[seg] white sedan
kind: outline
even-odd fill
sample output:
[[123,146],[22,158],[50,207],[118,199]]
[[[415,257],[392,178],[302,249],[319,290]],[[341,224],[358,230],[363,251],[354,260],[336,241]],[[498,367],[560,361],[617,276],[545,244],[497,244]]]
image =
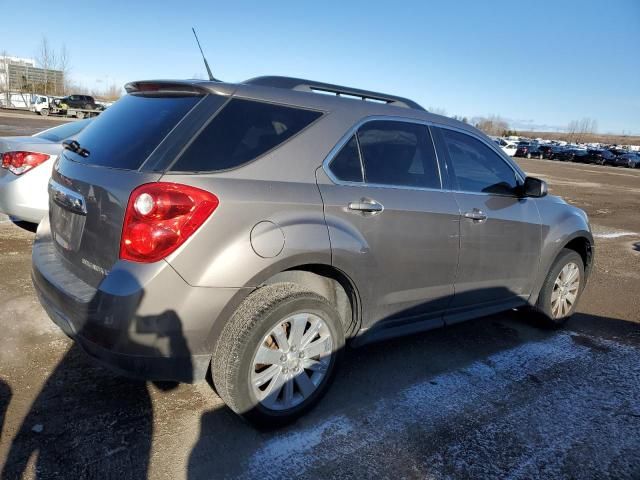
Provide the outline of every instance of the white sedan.
[[90,120],[72,122],[52,128],[31,136],[0,137],[0,211],[17,220],[33,223],[39,223],[42,218],[48,214],[48,183],[52,170],[54,162],[63,150],[62,142],[76,135],[87,126]]
[[507,141],[507,140],[497,137],[499,138],[494,138],[494,140],[506,154],[512,157],[516,154],[517,147],[516,143]]

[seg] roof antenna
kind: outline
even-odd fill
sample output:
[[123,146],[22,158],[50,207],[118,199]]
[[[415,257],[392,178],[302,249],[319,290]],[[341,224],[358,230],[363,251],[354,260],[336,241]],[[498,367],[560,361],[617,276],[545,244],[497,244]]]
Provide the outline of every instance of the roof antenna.
[[220,80],[216,79],[213,75],[210,68],[202,49],[197,35],[195,30],[192,26],[192,30],[198,46],[200,50],[208,75],[210,81],[215,81],[220,82]]

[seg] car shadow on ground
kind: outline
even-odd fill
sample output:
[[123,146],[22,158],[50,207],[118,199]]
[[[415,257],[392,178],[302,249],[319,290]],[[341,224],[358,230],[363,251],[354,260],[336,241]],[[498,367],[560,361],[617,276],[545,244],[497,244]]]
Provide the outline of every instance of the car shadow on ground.
[[2,479],[11,480],[28,476],[29,465],[37,455],[34,466],[37,478],[146,478],[152,432],[152,410],[150,397],[145,383],[120,377],[90,362],[78,346],[73,345],[47,380],[31,407],[11,445],[10,451],[2,473]]
[[[2,480],[22,478],[34,467],[37,478],[103,478],[132,479],[147,478],[153,431],[153,410],[147,382],[121,376],[91,360],[75,341],[48,378],[30,408],[11,444],[6,463],[0,474]],[[86,340],[112,342],[113,346],[125,345],[143,356],[162,356],[150,338],[150,345],[134,345],[129,336],[130,331],[146,333],[162,344],[169,330],[173,331],[166,354],[185,355],[186,344],[182,331],[182,325],[175,312],[169,311],[149,317],[136,315],[144,294],[133,277],[124,271],[118,278],[122,284],[131,286],[134,294],[126,296],[105,298],[97,294],[86,304],[75,303],[72,307],[86,309],[79,318],[92,317],[92,321],[86,321],[76,334]],[[119,328],[109,330],[100,319],[91,316],[101,308],[112,313]],[[153,382],[160,391],[168,391],[178,387],[176,382]],[[73,334],[70,324],[53,313],[56,321],[67,334]],[[181,362],[190,379],[191,362]],[[154,332],[146,331],[152,323]],[[106,305],[110,301],[117,305]],[[131,361],[137,362],[135,355]]]
[[4,381],[0,378],[0,441],[2,440],[2,436],[5,416],[12,397],[12,391],[9,385]]
[[38,224],[34,223],[17,220],[12,220],[12,223],[19,228],[31,233],[35,233],[37,230]]

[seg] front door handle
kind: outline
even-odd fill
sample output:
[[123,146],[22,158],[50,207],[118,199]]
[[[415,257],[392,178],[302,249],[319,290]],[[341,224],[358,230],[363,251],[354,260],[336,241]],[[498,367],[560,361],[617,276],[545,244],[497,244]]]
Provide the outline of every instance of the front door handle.
[[476,208],[472,210],[464,213],[463,215],[464,217],[480,223],[486,221],[488,217],[487,216],[484,212]]
[[383,211],[383,205],[378,202],[374,200],[368,199],[362,199],[355,202],[350,202],[348,205],[348,209],[352,211],[357,211],[367,213],[378,213]]

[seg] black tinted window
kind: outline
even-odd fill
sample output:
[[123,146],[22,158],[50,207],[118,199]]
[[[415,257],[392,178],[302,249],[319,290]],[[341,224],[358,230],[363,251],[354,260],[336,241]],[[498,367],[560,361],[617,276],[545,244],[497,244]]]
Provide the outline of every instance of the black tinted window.
[[424,125],[394,121],[373,121],[364,125],[358,132],[358,138],[360,145],[364,167],[365,181],[369,183],[426,188],[440,188],[440,180],[437,162],[428,128]]
[[514,170],[495,152],[482,142],[466,134],[446,129],[441,129],[444,138],[445,146],[449,155],[454,176],[461,191],[506,194],[513,194],[517,184]]
[[102,113],[85,128],[77,137],[79,144],[91,153],[85,158],[66,150],[65,154],[76,161],[109,167],[136,170],[174,127],[201,98],[193,96],[185,97],[145,97],[127,94]]
[[284,142],[307,126],[320,116],[321,112],[240,99],[233,99],[220,111],[172,168],[175,171],[212,171],[237,167],[263,154]]
[[342,181],[359,182],[363,182],[363,177],[357,141],[355,135],[354,135],[343,147],[330,163],[330,170],[337,179]]

